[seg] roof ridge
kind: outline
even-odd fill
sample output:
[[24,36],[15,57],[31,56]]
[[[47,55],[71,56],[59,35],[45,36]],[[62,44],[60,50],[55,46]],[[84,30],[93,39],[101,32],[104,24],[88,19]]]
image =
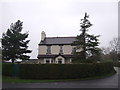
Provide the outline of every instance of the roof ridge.
[[70,36],[68,37],[45,37],[48,38],[75,38],[77,36]]
[[53,45],[58,44],[72,44],[73,42],[74,40],[75,42],[76,37],[74,36],[70,36],[72,37],[46,37],[44,41],[39,44],[55,44]]

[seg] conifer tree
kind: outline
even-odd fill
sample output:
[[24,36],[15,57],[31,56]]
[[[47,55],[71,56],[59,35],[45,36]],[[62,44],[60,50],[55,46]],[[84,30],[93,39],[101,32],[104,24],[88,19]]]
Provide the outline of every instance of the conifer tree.
[[9,29],[8,29],[6,33],[3,33],[2,38],[2,59],[5,60],[12,60],[12,62],[13,64],[15,60],[18,59],[25,60],[29,60],[30,56],[29,56],[25,54],[30,53],[32,52],[31,50],[27,50],[28,48],[27,44],[28,44],[30,40],[26,40],[28,37],[28,33],[21,33],[23,28],[22,25],[23,27],[23,21],[22,23],[19,19],[17,22],[13,24],[13,23],[11,24]]
[[90,28],[92,25],[91,23],[88,19],[89,17],[86,12],[83,20],[82,18],[81,21],[80,25],[81,29],[80,28],[81,34],[79,35],[77,35],[76,41],[74,43],[77,47],[77,49],[81,49],[81,51],[80,52],[76,52],[78,60],[79,59],[85,60],[89,57],[92,57],[98,55],[98,54],[100,50],[97,46],[99,45],[99,42],[98,41],[100,40],[96,39],[100,36],[98,35],[99,36],[91,35],[87,33],[89,27]]

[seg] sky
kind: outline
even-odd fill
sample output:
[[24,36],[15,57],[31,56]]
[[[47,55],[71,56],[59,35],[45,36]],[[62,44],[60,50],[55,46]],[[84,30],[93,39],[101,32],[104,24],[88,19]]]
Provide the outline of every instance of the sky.
[[113,38],[118,36],[118,4],[117,0],[108,0],[110,1],[105,0],[101,0],[98,2],[91,0],[93,1],[88,0],[90,1],[84,0],[86,1],[76,0],[37,0],[29,2],[27,1],[19,1],[21,2],[11,1],[6,0],[1,3],[0,4],[0,12],[2,13],[0,16],[0,17],[2,21],[0,23],[2,26],[0,28],[2,31],[0,32],[6,32],[8,28],[9,28],[11,23],[15,23],[17,20],[21,20],[23,23],[23,33],[28,32],[29,32],[29,37],[28,39],[30,40],[29,47],[32,51],[32,52],[30,55],[32,59],[36,59],[38,54],[38,44],[40,43],[41,37],[41,32],[44,31],[46,32],[46,36],[49,37],[60,37],[75,36],[80,34],[80,18],[81,20],[84,16],[85,12],[87,12],[90,17],[89,18],[90,22],[94,25],[91,27],[90,27],[88,32],[89,34],[100,35],[99,39],[100,41],[100,46],[98,47],[108,47],[109,45],[109,40],[110,42]]

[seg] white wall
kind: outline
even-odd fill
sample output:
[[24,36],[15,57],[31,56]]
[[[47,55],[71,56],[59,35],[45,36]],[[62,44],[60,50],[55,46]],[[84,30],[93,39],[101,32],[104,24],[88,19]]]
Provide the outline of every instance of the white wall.
[[52,45],[51,48],[51,54],[59,54],[60,48],[60,46],[58,45]]
[[[63,45],[63,54],[71,54],[72,52],[72,47],[74,46],[68,45]],[[60,46],[58,45],[52,45],[51,48],[51,54],[59,54],[60,50]],[[38,53],[39,54],[46,54],[47,50],[47,46],[43,45],[44,46],[39,46]]]
[[71,54],[72,52],[72,46],[70,45],[64,45],[63,48],[63,53],[66,54]]
[[38,51],[39,56],[41,54],[46,54],[47,47],[45,46],[39,46]]

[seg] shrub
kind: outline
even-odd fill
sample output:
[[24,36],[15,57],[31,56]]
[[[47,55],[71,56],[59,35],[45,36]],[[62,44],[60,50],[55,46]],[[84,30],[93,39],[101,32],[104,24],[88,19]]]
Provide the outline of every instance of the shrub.
[[85,59],[87,60],[81,60],[80,63],[93,63],[94,61],[90,59]]
[[20,65],[20,78],[25,79],[77,79],[89,77],[99,76],[114,72],[115,72],[114,67],[113,69],[113,64],[111,63],[88,63],[86,64],[59,64],[61,65],[57,64],[24,64]]
[[120,61],[116,62],[114,64],[115,67],[120,67]]
[[2,66],[2,75],[7,76],[19,77],[19,64],[5,63],[3,63]]
[[109,62],[105,62],[107,63],[91,63],[75,64],[3,64],[2,73],[3,75],[7,76],[20,77],[22,79],[42,79],[40,80],[45,79],[77,79],[90,77],[106,75],[107,74],[115,72],[114,67],[113,69],[113,64]]

